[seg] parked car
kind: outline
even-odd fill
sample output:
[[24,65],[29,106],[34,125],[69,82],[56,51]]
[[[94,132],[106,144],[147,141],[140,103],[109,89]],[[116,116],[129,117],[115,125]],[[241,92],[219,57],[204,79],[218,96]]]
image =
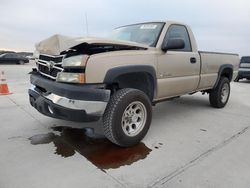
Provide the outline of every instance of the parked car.
[[18,54],[24,57],[25,57],[30,60],[34,60],[33,55],[33,53],[29,52],[16,52],[16,54]]
[[230,94],[230,82],[237,77],[240,59],[237,54],[206,52],[198,51],[196,42],[190,27],[181,23],[166,21],[168,22],[154,22],[137,24],[125,26],[115,29],[113,39],[87,38],[71,38],[59,35],[55,35],[37,44],[35,53],[37,68],[31,72],[31,82],[32,86],[29,90],[30,104],[41,113],[50,117],[72,121],[85,122],[99,120],[102,116],[104,135],[112,142],[120,146],[127,147],[137,144],[144,138],[151,124],[152,112],[152,105],[167,100],[177,98],[183,95],[197,92],[208,93],[211,106],[217,108],[222,108],[227,104]]
[[237,82],[241,79],[247,78],[246,79],[250,80],[250,56],[243,56],[241,59],[239,69],[238,75],[235,80],[235,82]]
[[34,55],[27,55],[29,56],[25,56],[30,60],[34,60],[36,59],[32,56]]
[[4,53],[6,54],[1,54],[0,57],[0,63],[11,63],[20,64],[29,63],[29,59],[25,57],[24,57],[21,55],[14,53]]

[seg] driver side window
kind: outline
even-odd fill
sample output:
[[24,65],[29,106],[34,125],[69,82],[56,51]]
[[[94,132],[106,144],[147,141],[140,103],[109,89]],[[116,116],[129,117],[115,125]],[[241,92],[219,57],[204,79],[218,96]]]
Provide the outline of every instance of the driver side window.
[[189,35],[187,30],[185,26],[181,25],[171,25],[168,30],[164,39],[164,41],[167,40],[166,42],[170,39],[180,39],[184,40],[185,46],[183,49],[178,49],[174,51],[183,51],[187,52],[192,51]]
[[11,54],[7,54],[3,57],[6,58],[12,58],[14,56]]

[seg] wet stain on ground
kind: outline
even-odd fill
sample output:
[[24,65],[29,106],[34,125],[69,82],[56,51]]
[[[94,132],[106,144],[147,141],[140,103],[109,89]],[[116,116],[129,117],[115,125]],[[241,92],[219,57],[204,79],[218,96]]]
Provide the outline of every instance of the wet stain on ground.
[[54,127],[53,130],[59,132],[59,135],[52,132],[51,133],[36,135],[29,138],[32,145],[47,144],[52,143],[56,146],[55,154],[59,155],[63,157],[68,157],[72,156],[77,152],[86,158],[96,166],[102,170],[109,169],[115,169],[125,165],[130,165],[135,162],[139,160],[145,159],[152,150],[150,148],[146,147],[144,143],[140,143],[134,147],[124,148],[115,145],[106,139],[104,138],[98,138],[98,139],[86,136],[86,129],[80,129],[64,127]]

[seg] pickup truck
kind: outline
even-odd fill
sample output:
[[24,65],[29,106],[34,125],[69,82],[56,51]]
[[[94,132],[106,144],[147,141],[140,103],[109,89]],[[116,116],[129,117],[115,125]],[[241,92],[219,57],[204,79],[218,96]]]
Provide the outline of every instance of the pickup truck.
[[148,132],[152,117],[152,106],[159,102],[176,98],[186,94],[192,94],[196,92],[208,93],[211,106],[217,108],[222,108],[227,104],[230,94],[230,82],[235,79],[238,73],[239,61],[239,56],[236,54],[205,52],[198,51],[196,42],[190,27],[184,24],[171,21],[164,22],[152,22],[129,25],[116,28],[109,39],[93,38],[73,38],[60,35],[55,35],[38,43],[34,55],[37,67],[31,73],[31,86],[29,90],[30,104],[43,114],[55,118],[80,122],[88,122],[101,120],[105,136],[112,142],[123,147],[127,147],[138,144]]
[[250,56],[243,56],[241,59],[240,63],[239,68],[238,76],[236,77],[235,82],[237,82],[241,79],[247,78],[245,79],[250,80]]

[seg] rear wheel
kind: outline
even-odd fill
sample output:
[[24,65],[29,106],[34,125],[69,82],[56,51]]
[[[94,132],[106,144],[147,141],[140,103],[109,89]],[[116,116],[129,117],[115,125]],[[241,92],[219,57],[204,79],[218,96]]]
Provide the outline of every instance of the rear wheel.
[[222,77],[219,82],[217,86],[211,91],[209,95],[209,99],[211,106],[215,107],[216,108],[222,108],[227,104],[230,94],[230,82],[228,78],[224,77]]
[[128,89],[122,89],[118,91],[112,96],[106,109],[103,117],[104,133],[107,138],[112,142],[120,146],[125,147],[132,146],[137,144],[143,139],[147,132],[151,124],[152,112],[151,102],[146,94],[139,90],[126,88]]
[[237,82],[239,82],[240,79],[239,76],[237,76],[234,81]]

